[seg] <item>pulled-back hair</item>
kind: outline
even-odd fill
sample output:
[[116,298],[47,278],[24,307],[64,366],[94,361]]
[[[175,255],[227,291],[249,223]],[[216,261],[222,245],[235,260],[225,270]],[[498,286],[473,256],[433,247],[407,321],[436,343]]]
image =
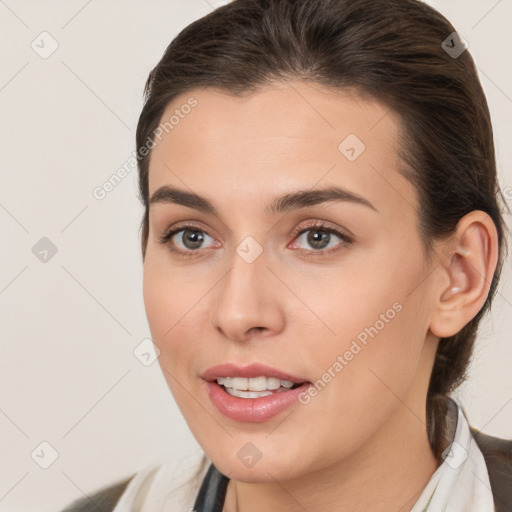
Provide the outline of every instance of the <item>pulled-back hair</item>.
[[460,44],[449,21],[431,7],[417,0],[235,0],[190,24],[173,39],[158,64],[150,73],[145,86],[145,102],[137,127],[136,141],[139,154],[140,199],[146,209],[141,223],[142,255],[144,260],[148,237],[149,184],[148,179],[150,152],[142,156],[140,152],[154,137],[165,109],[174,98],[197,88],[216,88],[235,95],[250,94],[273,82],[299,79],[342,90],[349,89],[379,101],[397,113],[401,122],[399,150],[402,164],[398,171],[415,185],[419,198],[418,226],[427,258],[431,258],[433,242],[453,235],[459,220],[472,210],[483,210],[493,219],[497,230],[499,246],[498,262],[485,304],[474,318],[455,335],[440,340],[427,393],[427,432],[433,452],[439,460],[442,449],[444,397],[464,381],[481,318],[489,308],[495,295],[504,257],[506,227],[499,202],[506,203],[497,181],[493,132],[487,102],[469,50],[457,55],[446,50]]

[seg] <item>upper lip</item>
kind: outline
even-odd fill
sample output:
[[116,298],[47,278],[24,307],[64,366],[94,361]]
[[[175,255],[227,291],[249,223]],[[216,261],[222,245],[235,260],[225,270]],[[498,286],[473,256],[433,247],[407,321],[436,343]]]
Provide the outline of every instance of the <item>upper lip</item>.
[[302,377],[295,376],[263,364],[254,363],[247,366],[239,366],[229,363],[214,366],[206,370],[201,376],[205,380],[209,382],[213,382],[219,377],[247,377],[247,378],[264,376],[277,378],[283,380],[287,380],[296,383],[308,382],[308,380]]

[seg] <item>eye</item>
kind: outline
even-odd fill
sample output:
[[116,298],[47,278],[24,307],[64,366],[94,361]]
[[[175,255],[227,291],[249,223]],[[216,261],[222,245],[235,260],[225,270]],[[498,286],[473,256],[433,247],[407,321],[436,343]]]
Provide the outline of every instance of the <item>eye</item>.
[[[163,236],[159,238],[159,242],[167,245],[170,251],[180,255],[191,256],[200,249],[205,249],[204,245],[207,243],[208,239],[215,241],[215,239],[209,235],[202,229],[193,225],[186,225],[173,228],[166,232]],[[215,246],[221,246],[217,241]]]
[[[352,238],[340,230],[327,225],[320,221],[315,221],[305,227],[297,228],[294,232],[295,235],[299,235],[296,240],[313,248],[313,250],[306,251],[306,255],[315,257],[333,253],[352,243]],[[336,238],[342,241],[336,244]]]

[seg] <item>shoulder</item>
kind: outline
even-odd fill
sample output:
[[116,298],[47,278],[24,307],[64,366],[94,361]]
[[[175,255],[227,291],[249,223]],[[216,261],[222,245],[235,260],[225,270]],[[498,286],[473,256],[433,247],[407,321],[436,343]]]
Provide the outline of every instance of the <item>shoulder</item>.
[[127,477],[114,481],[99,489],[70,503],[58,512],[135,512],[141,509],[141,504],[148,510],[160,510],[164,502],[167,510],[187,510],[188,506],[193,500],[210,460],[200,451],[191,455],[175,459],[154,460],[141,464],[134,473]]
[[59,512],[107,512],[112,511],[118,501],[128,485],[136,475],[136,473],[128,477],[116,481],[97,490],[90,496],[85,496],[74,501]]
[[484,456],[487,462],[491,462],[494,467],[501,472],[505,471],[512,479],[512,439],[505,439],[492,436],[485,433],[471,426],[471,431],[473,436]]
[[512,439],[504,439],[492,436],[484,433],[475,428],[471,427],[471,432],[479,448],[482,453],[488,469],[489,477],[497,511],[506,510],[512,510]]

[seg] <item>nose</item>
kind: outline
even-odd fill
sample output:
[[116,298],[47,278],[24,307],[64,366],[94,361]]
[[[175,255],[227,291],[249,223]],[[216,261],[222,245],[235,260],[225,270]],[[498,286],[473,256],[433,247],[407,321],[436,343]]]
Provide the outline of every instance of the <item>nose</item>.
[[269,268],[268,268],[264,251],[255,261],[248,263],[235,252],[232,266],[215,288],[213,304],[210,314],[210,321],[214,328],[227,338],[234,341],[244,341],[256,337],[265,337],[279,333],[284,327],[284,314],[282,301],[287,299],[282,296],[282,285]]

